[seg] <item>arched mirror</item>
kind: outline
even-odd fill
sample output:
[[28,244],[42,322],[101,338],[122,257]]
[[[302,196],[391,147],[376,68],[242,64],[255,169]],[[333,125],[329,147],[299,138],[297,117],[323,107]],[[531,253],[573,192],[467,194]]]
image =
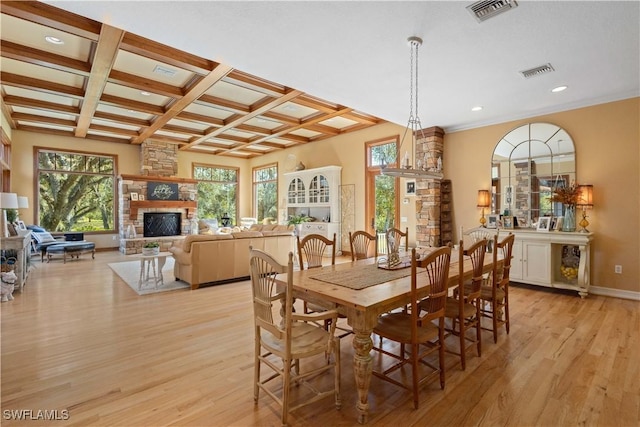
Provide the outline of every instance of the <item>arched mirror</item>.
[[497,144],[493,152],[491,173],[492,189],[491,212],[495,214],[503,214],[516,217],[519,227],[531,227],[542,216],[561,216],[563,207],[561,203],[551,202],[550,198],[554,188],[567,186],[576,181],[575,152],[573,141],[565,130],[555,125],[547,123],[531,123],[519,127],[506,134]]

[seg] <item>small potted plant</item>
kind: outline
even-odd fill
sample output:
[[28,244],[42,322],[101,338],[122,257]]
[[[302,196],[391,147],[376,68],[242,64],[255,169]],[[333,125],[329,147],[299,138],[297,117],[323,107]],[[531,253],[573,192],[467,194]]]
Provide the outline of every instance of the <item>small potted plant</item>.
[[303,223],[311,221],[312,219],[311,217],[304,215],[290,215],[287,221],[288,226],[289,225],[294,225],[294,234],[296,235],[300,235],[300,225]]
[[142,251],[143,255],[158,255],[160,250],[160,246],[159,242],[148,242],[143,245]]

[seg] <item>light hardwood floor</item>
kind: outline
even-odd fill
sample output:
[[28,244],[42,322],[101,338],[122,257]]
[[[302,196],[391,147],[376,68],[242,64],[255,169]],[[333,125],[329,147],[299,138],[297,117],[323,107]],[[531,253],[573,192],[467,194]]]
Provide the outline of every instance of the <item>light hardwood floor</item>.
[[[32,257],[34,268],[22,293],[16,293],[14,301],[1,304],[1,356],[2,426],[32,425],[109,426],[279,426],[279,408],[265,395],[255,405],[252,398],[253,336],[249,282],[245,282],[142,296],[138,296],[109,269],[107,263],[127,260],[117,252],[98,252],[94,261],[89,255],[63,265],[61,259],[44,264]],[[482,357],[470,356],[464,372],[457,366],[448,370],[445,391],[434,382],[422,390],[420,410],[413,410],[411,394],[373,377],[370,395],[370,426],[456,426],[471,425],[494,426],[639,426],[640,420],[640,302],[595,296],[582,300],[574,293],[551,293],[542,289],[513,286],[511,293],[511,334],[506,336],[503,329],[496,345],[488,331],[484,333]],[[294,412],[289,418],[292,426],[354,426],[356,417],[350,337],[342,339],[342,409],[336,412],[332,398]],[[31,410],[34,418],[40,410],[68,411],[68,419],[53,422],[12,420],[9,410]]]

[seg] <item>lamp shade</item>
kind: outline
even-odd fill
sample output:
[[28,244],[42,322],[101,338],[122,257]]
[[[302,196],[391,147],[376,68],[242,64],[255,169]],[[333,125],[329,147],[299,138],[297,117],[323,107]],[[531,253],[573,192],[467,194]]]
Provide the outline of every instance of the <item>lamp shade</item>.
[[0,195],[0,209],[18,209],[19,207],[18,201],[18,197],[16,193],[8,193],[2,192]]
[[21,209],[29,208],[28,198],[25,196],[18,196],[18,208]]
[[593,208],[593,185],[586,184],[588,185],[579,185],[579,192],[580,190],[579,196],[577,200],[576,205],[584,209],[589,209]]
[[478,208],[486,208],[490,206],[490,198],[489,191],[487,190],[479,190],[478,192],[477,205]]

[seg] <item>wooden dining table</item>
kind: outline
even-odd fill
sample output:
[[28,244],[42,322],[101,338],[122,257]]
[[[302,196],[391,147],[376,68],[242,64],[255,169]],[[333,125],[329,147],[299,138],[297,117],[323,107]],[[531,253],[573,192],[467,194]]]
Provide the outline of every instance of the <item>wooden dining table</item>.
[[[410,266],[397,273],[405,276],[388,279],[389,272],[378,267],[381,257],[377,259],[372,258],[293,272],[293,285],[296,298],[325,305],[329,303],[335,305],[339,313],[345,316],[354,333],[353,342],[354,353],[353,366],[358,396],[356,406],[358,413],[358,422],[362,424],[367,423],[369,414],[368,392],[372,375],[372,360],[371,351],[373,346],[372,333],[380,315],[406,305],[410,300],[411,285]],[[452,250],[449,277],[449,288],[459,284],[459,266],[457,250]],[[374,283],[376,276],[383,276],[383,282],[360,289],[356,289],[338,283],[342,280],[355,282],[360,273],[364,282]],[[472,274],[471,261],[465,257],[464,266],[464,278],[470,278]],[[492,271],[492,254],[487,253],[484,260],[485,272]],[[418,283],[428,280],[424,271],[417,275]],[[436,248],[420,248],[419,253],[427,254]],[[405,254],[404,259],[406,264],[409,255]]]

